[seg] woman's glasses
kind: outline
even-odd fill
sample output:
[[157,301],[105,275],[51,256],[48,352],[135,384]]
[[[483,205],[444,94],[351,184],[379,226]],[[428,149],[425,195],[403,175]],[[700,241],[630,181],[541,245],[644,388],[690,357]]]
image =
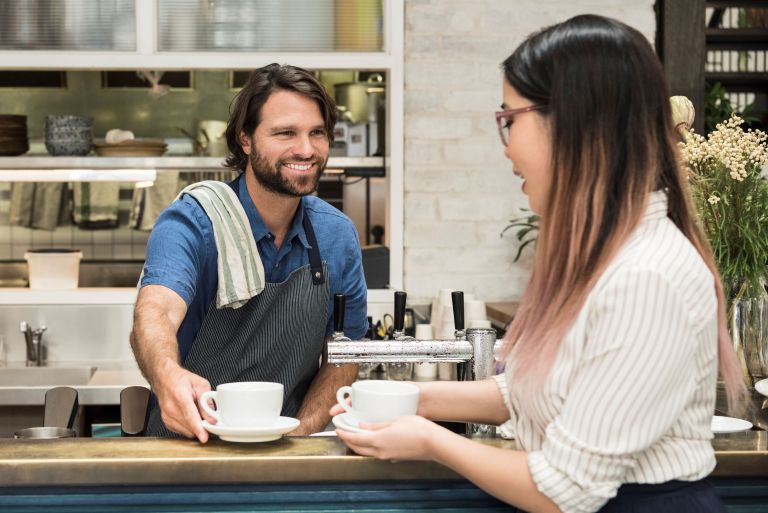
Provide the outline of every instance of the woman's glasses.
[[508,146],[509,136],[509,128],[512,124],[516,115],[531,111],[540,110],[546,108],[546,105],[534,105],[516,109],[499,111],[495,113],[495,117],[501,141],[504,146]]

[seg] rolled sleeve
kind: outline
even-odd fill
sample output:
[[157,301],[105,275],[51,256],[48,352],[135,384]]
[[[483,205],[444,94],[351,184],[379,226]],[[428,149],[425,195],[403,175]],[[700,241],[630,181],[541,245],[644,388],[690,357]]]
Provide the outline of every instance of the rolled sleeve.
[[502,374],[498,374],[492,377],[498,387],[504,403],[506,407],[510,414],[510,419],[506,421],[514,425],[517,415],[511,403],[510,398],[506,376],[503,372]]
[[154,226],[147,245],[146,259],[140,284],[141,288],[148,285],[162,285],[176,292],[189,306],[192,302],[196,294],[200,277],[204,271],[207,255],[208,240],[213,240],[212,227],[210,221],[197,202],[186,196],[168,207],[160,216]]
[[696,346],[696,339],[684,303],[673,286],[657,271],[633,268],[622,270],[594,295],[589,313],[585,352],[560,415],[546,427],[546,438],[540,450],[530,452],[528,456],[529,469],[539,490],[550,498],[565,513],[573,512],[584,513],[597,511],[611,498],[635,467],[638,454],[656,443],[678,418],[695,386],[695,371],[690,363]]

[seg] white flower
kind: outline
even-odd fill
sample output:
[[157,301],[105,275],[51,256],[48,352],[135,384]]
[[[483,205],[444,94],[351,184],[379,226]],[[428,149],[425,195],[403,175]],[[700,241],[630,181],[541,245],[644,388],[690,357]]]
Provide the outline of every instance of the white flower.
[[708,199],[707,200],[711,206],[717,204],[720,200],[720,198],[714,195],[710,195]]
[[671,96],[670,101],[673,121],[676,128],[683,128],[687,130],[692,126],[695,115],[695,110],[691,101],[686,96]]

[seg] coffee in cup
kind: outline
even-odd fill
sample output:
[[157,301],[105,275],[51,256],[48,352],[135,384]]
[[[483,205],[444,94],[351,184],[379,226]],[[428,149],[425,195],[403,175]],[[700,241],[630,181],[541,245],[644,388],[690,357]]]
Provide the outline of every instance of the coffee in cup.
[[[267,427],[275,424],[279,418],[283,402],[284,387],[281,383],[265,382],[237,382],[220,384],[215,391],[205,392],[199,399],[200,406],[219,423],[229,427]],[[212,398],[216,406],[216,410],[211,409],[207,402]]]
[[[358,422],[373,423],[390,421],[402,416],[413,415],[417,412],[419,396],[419,388],[411,383],[381,380],[368,380],[364,381],[358,381],[349,386],[339,388],[336,395],[338,403]],[[347,402],[347,395],[352,398],[352,407]]]

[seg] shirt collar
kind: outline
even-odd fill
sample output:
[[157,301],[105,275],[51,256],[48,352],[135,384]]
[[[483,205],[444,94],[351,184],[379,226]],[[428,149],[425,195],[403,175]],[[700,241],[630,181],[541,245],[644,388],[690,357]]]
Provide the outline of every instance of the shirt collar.
[[[268,236],[270,232],[257,210],[247,188],[243,172],[237,179],[237,186],[238,196],[244,209],[251,227],[254,238],[256,242]],[[303,226],[304,210],[304,198],[302,198],[298,207],[291,226],[286,236],[285,240],[290,241],[297,238],[306,249],[310,248]]]
[[653,220],[666,218],[668,214],[668,201],[666,192],[663,190],[658,190],[650,193],[643,218],[645,220]]

